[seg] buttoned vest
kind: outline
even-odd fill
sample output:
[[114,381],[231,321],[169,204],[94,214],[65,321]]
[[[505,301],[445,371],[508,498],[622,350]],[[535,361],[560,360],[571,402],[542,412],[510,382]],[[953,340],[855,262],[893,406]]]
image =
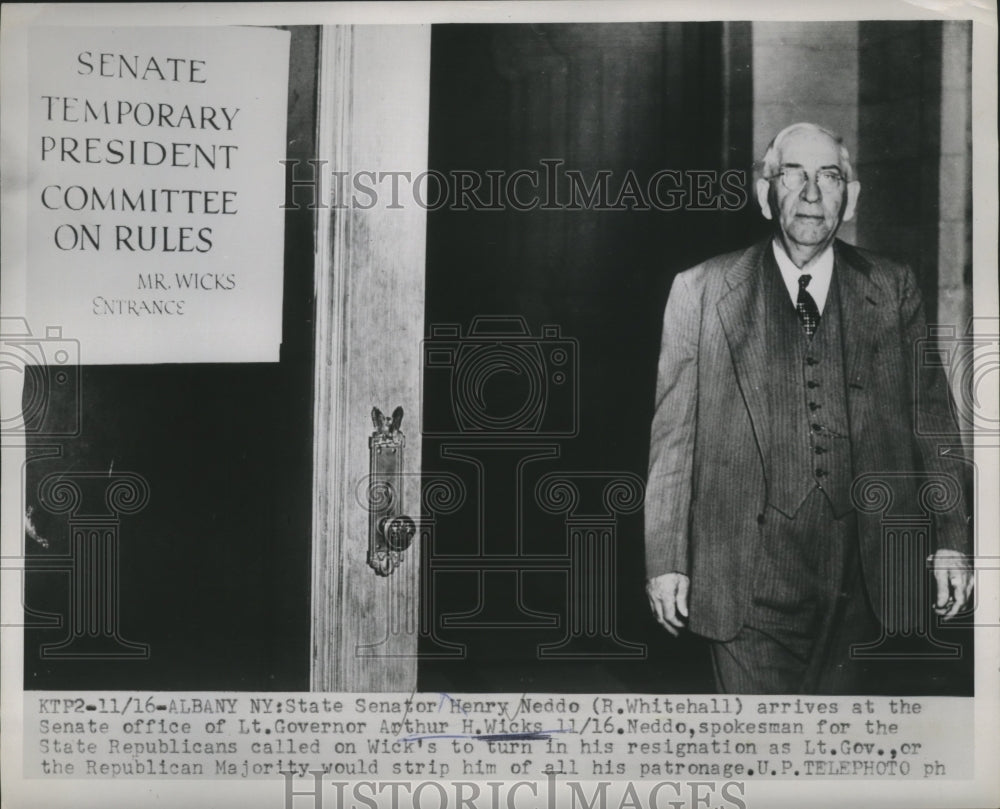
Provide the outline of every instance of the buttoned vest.
[[770,441],[767,460],[768,500],[770,505],[792,518],[806,497],[818,487],[829,500],[837,517],[851,511],[852,462],[847,409],[840,306],[836,268],[818,327],[811,338],[804,332],[771,250],[765,252],[764,285],[768,355],[770,359],[769,389]]

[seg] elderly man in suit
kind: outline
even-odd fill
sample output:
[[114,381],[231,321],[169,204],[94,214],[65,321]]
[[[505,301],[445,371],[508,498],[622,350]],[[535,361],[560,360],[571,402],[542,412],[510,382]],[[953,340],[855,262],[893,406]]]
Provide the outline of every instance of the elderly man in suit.
[[[936,442],[914,431],[917,406],[922,420],[955,432],[946,378],[936,369],[915,370],[913,347],[926,328],[916,279],[907,267],[835,239],[840,224],[853,216],[860,189],[841,139],[821,126],[803,123],[784,128],[769,145],[756,191],[762,214],[774,223],[773,236],[746,250],[717,257],[676,276],[665,308],[646,501],[647,594],[658,621],[674,636],[684,627],[709,639],[719,691],[742,693],[852,693],[859,689],[858,668],[851,660],[851,645],[878,639],[883,600],[883,559],[880,517],[855,508],[851,486],[864,474],[890,476],[901,508],[916,508],[920,476],[931,474],[962,480],[965,464],[940,453]],[[936,518],[933,561],[937,614],[950,618],[966,606],[973,584],[966,560],[968,525],[962,502]]]

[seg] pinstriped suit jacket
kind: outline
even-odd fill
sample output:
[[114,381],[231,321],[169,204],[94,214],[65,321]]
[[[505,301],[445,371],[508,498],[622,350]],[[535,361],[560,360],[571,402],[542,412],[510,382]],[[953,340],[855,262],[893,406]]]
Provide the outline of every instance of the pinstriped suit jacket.
[[[691,576],[689,600],[691,631],[720,641],[734,637],[742,625],[751,597],[753,558],[769,493],[765,464],[772,426],[767,401],[769,370],[761,276],[770,238],[747,249],[711,259],[675,277],[665,310],[651,442],[645,516],[647,577],[675,571]],[[914,425],[918,407],[923,434],[952,435],[951,445],[959,443],[946,380],[941,369],[916,367],[916,342],[926,335],[924,311],[915,278],[907,267],[836,240],[833,283],[838,284],[842,316],[842,343],[854,478],[876,472],[891,482],[894,514],[923,514],[918,492],[928,473],[946,475],[958,485],[959,505],[935,517],[936,546],[968,552],[968,524],[963,499],[966,463],[939,452],[940,439],[915,434]],[[871,604],[882,613],[882,514],[859,511],[858,522],[862,566]]]

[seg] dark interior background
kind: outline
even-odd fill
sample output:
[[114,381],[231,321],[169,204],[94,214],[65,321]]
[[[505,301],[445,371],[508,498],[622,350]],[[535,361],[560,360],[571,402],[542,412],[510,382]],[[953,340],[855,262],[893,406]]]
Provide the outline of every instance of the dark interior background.
[[[426,328],[458,323],[466,335],[476,315],[521,316],[534,337],[551,324],[576,345],[578,394],[547,387],[544,423],[565,427],[571,411],[579,415],[576,436],[548,436],[526,429],[505,440],[488,429],[424,439],[425,487],[436,472],[460,475],[470,493],[468,506],[435,519],[435,543],[424,548],[436,623],[423,649],[438,653],[442,642],[464,646],[464,656],[420,661],[420,690],[547,691],[703,691],[711,689],[711,672],[701,644],[689,637],[673,643],[651,618],[645,594],[641,511],[618,517],[615,536],[617,594],[612,608],[618,637],[576,660],[541,659],[538,646],[560,642],[570,623],[567,573],[552,565],[520,575],[475,573],[504,565],[488,555],[521,553],[528,572],[534,556],[567,556],[565,518],[545,512],[534,497],[535,482],[546,472],[631,473],[644,480],[663,306],[674,274],[710,256],[748,244],[761,231],[750,206],[733,211],[577,210],[430,211],[428,225]],[[432,36],[430,168],[441,172],[541,170],[543,160],[558,159],[591,182],[600,170],[611,171],[612,199],[632,170],[643,188],[656,170],[747,170],[751,164],[750,24],[729,32],[733,71],[722,75],[724,34],[722,23],[643,23],[606,25],[435,26]],[[484,409],[503,421],[532,391],[526,374],[497,373],[483,383]],[[425,370],[425,423],[443,424],[455,398],[437,370]],[[602,512],[601,487],[584,486],[578,512]],[[515,461],[548,448],[559,456],[526,462],[518,485]],[[615,659],[626,647],[643,649],[638,657]],[[455,452],[477,456],[481,466],[453,458]],[[500,445],[490,450],[467,448],[491,440]],[[468,557],[466,570],[458,570],[455,557]],[[489,481],[476,496],[479,476]],[[482,558],[477,520],[483,524]]]
[[[452,514],[434,515],[434,542],[424,545],[424,598],[432,615],[421,648],[419,687],[425,691],[712,691],[712,679],[706,646],[691,635],[673,640],[653,620],[645,597],[641,512],[619,516],[614,529],[615,592],[609,636],[573,660],[544,658],[542,649],[565,638],[574,620],[568,573],[550,561],[567,555],[566,518],[546,513],[533,493],[545,473],[626,472],[645,479],[662,311],[673,275],[710,256],[746,246],[767,232],[750,193],[745,207],[736,211],[431,210],[428,221],[426,329],[456,323],[469,346],[490,341],[467,337],[474,318],[485,315],[521,316],[542,347],[559,341],[539,338],[544,326],[558,325],[561,340],[576,341],[578,394],[571,400],[555,384],[544,389],[544,424],[565,423],[569,410],[579,414],[578,431],[574,436],[542,435],[530,425],[503,439],[504,428],[461,425],[452,436],[424,436],[425,488],[436,474],[459,476],[470,494],[467,503]],[[658,169],[725,171],[752,167],[753,94],[750,23],[643,23],[607,25],[435,26],[432,37],[430,168],[441,172],[541,170],[543,160],[556,159],[590,179],[600,170],[610,170],[612,190],[633,170],[642,185]],[[937,635],[962,647],[962,659],[935,663],[881,662],[870,665],[871,693],[972,693],[972,637],[969,628],[943,628]],[[531,397],[530,374],[510,370],[482,379],[482,411],[502,423]],[[457,354],[453,368],[425,369],[424,425],[447,425],[457,394],[441,377],[460,375],[463,358]],[[927,77],[887,60],[880,61],[867,49],[862,99],[868,102],[875,74],[902,93],[922,94]],[[581,484],[577,514],[603,511],[601,489]],[[908,121],[882,111],[879,143],[893,141],[885,130],[908,129]],[[884,212],[896,228],[922,220],[907,208]],[[929,270],[921,274],[933,306],[937,276]],[[520,574],[505,571],[504,555],[519,557]],[[933,44],[935,33],[929,23],[917,33]],[[892,181],[879,165],[872,182]],[[867,245],[884,233],[869,226]],[[864,125],[877,115],[866,107]],[[872,31],[863,25],[865,47]]]
[[[79,436],[54,441],[42,434],[70,421],[76,399],[51,397],[30,447],[26,473],[26,503],[35,507],[34,521],[48,548],[26,539],[29,564],[49,565],[68,552],[69,529],[66,516],[49,514],[38,503],[38,483],[52,472],[136,472],[149,482],[149,503],[140,512],[122,517],[119,529],[119,629],[123,639],[149,645],[149,658],[100,660],[71,658],[41,659],[40,646],[64,640],[70,627],[41,626],[43,614],[69,617],[69,575],[59,569],[26,573],[25,606],[32,611],[25,634],[25,689],[307,690],[309,686],[312,440],[313,308],[313,213],[305,208],[286,211],[282,347],[279,363],[82,366],[78,385],[81,409]],[[295,26],[292,30],[288,124],[288,159],[307,160],[315,156],[315,98],[318,30]],[[101,480],[84,485],[101,511]],[[33,395],[29,379],[24,400]]]

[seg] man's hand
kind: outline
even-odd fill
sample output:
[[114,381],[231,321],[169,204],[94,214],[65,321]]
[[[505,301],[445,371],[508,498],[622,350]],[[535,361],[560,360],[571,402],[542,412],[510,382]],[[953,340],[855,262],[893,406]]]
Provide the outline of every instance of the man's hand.
[[947,549],[939,549],[928,560],[933,570],[935,580],[936,598],[934,609],[937,614],[946,620],[953,617],[966,608],[974,588],[972,571],[965,555],[958,551]]
[[670,572],[647,580],[646,590],[650,605],[659,623],[676,637],[684,625],[684,621],[688,615],[688,603],[689,577],[683,573]]

